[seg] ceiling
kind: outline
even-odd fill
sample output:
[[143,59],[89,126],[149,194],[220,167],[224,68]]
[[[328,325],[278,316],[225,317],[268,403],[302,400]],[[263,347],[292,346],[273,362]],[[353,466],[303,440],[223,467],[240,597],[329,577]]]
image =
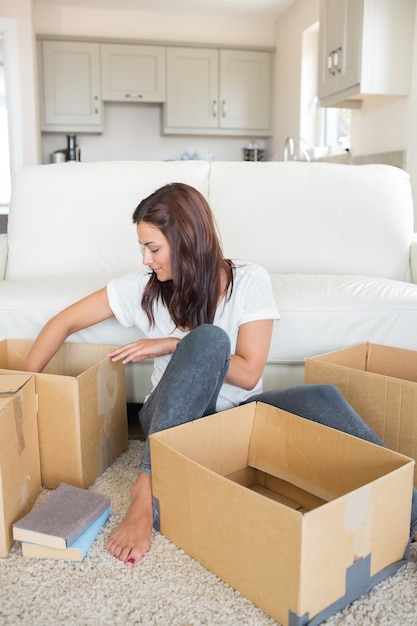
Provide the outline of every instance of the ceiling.
[[275,19],[296,1],[294,0],[34,0],[34,4],[53,7],[66,6],[97,8],[116,8],[120,10],[143,10],[209,15],[217,15],[266,18]]

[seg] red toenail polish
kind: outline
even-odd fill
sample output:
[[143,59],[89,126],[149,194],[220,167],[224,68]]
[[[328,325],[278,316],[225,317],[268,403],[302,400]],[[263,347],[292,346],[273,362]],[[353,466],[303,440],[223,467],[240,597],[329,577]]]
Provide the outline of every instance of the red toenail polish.
[[133,558],[129,558],[127,561],[127,563],[134,565],[135,563],[135,559]]

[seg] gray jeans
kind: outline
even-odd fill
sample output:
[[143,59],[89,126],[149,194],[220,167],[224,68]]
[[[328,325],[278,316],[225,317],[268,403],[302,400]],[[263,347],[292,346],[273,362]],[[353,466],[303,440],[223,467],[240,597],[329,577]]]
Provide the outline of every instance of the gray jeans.
[[[221,329],[213,325],[202,325],[192,331],[178,343],[177,347],[161,380],[139,412],[139,419],[146,438],[145,450],[139,471],[151,474],[151,467],[149,441],[150,434],[212,414],[216,411],[216,400],[228,370],[230,358],[230,342],[226,333]],[[247,402],[259,401],[380,445],[384,444],[347,402],[339,390],[332,385],[320,384],[318,385],[303,385],[264,392],[250,397]],[[411,539],[417,532],[417,490],[413,489],[411,525]]]

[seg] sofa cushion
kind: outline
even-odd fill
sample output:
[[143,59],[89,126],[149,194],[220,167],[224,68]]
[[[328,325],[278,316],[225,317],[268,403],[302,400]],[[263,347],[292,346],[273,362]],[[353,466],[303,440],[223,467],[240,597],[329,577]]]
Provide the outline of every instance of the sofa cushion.
[[417,284],[363,276],[312,275],[290,275],[276,274],[271,276],[274,295],[281,320],[274,324],[273,337],[268,362],[303,362],[304,358],[365,342],[370,342],[417,350],[417,333],[404,332],[405,329],[417,329]]
[[[30,279],[0,281],[0,320],[1,338],[35,338],[45,323],[58,312],[74,302],[103,287],[106,283],[102,276],[85,274],[81,276],[49,277],[40,278],[35,281]],[[106,345],[121,345],[139,338],[142,334],[137,328],[127,329],[122,327],[116,320],[112,319],[88,328],[71,336],[69,340],[90,343],[94,343]]]
[[[417,328],[417,285],[393,280],[360,276],[304,275],[288,275],[276,274],[271,276],[274,296],[281,319],[274,323],[273,335],[268,359],[268,363],[284,363],[303,362],[305,358],[366,341],[417,350],[417,334],[404,334],[404,328]],[[104,285],[102,278],[84,273],[84,277],[70,276],[63,278],[48,277],[34,281],[30,280],[0,281],[0,325],[2,337],[34,338],[46,322],[61,309]],[[143,336],[138,328],[124,328],[113,318],[71,336],[70,340],[111,345],[119,345],[138,339]]]
[[8,280],[40,276],[61,276],[96,272],[104,276],[116,273],[122,274],[135,268],[141,262],[136,232],[131,216],[139,201],[164,184],[178,181],[185,182],[198,188],[204,195],[208,195],[208,163],[201,161],[179,162],[120,162],[85,163],[75,162],[31,167],[21,171],[15,180],[8,225],[8,241],[9,249],[6,276]]
[[295,162],[279,163],[228,163],[214,162],[210,171],[210,200],[220,231],[226,255],[233,258],[244,258],[261,264],[272,273],[336,274],[382,276],[402,280],[410,280],[409,254],[413,225],[413,206],[409,176],[404,170],[384,165],[349,166],[340,164]]

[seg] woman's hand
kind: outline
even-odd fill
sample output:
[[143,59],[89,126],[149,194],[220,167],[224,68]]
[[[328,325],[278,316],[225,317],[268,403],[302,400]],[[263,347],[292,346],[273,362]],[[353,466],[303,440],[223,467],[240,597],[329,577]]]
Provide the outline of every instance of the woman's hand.
[[172,353],[175,351],[177,344],[180,340],[178,338],[170,337],[169,338],[147,339],[141,339],[135,342],[117,348],[108,355],[113,362],[122,360],[121,361],[125,364],[129,362],[139,362],[149,358],[167,355]]

